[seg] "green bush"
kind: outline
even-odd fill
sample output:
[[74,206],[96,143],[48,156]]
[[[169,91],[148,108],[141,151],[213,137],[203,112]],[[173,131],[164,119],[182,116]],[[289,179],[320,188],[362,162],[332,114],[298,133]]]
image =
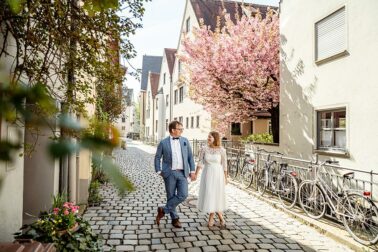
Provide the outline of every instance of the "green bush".
[[89,192],[88,202],[90,205],[94,205],[99,204],[102,200],[102,198],[99,192],[99,189],[100,185],[99,181],[92,180],[92,181],[88,190]]
[[253,134],[249,135],[246,137],[242,138],[242,141],[245,142],[263,143],[273,143],[273,136],[270,134],[266,133],[263,133],[259,134]]
[[121,143],[121,148],[124,150],[126,150],[127,145],[125,140],[122,140]]
[[105,183],[109,182],[109,179],[102,168],[98,167],[95,163],[92,162],[92,181],[97,181],[101,184],[105,184]]

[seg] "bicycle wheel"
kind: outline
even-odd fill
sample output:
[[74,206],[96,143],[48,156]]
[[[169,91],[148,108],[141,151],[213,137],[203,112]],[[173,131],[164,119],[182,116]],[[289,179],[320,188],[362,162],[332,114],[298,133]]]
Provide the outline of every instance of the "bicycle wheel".
[[306,214],[312,218],[317,219],[321,218],[324,215],[326,208],[325,196],[317,184],[312,181],[304,181],[300,184],[299,189],[299,202],[302,208],[306,213]]
[[352,193],[347,196],[343,204],[344,213],[343,216],[343,223],[346,229],[355,240],[365,245],[370,245],[375,244],[378,240],[378,209],[370,200],[365,197],[361,195],[356,193]]
[[264,168],[263,170],[259,171],[257,177],[257,189],[258,193],[262,196],[265,192],[266,191],[268,178],[267,172]]
[[253,166],[247,163],[242,167],[240,174],[240,181],[243,187],[246,188],[250,187],[252,183],[253,179]]
[[228,172],[231,179],[235,179],[237,175],[237,159],[232,158],[230,161],[229,170]]
[[289,174],[284,174],[279,183],[279,185],[277,191],[278,196],[282,206],[288,209],[292,208],[296,203],[298,187],[296,179],[291,175]]

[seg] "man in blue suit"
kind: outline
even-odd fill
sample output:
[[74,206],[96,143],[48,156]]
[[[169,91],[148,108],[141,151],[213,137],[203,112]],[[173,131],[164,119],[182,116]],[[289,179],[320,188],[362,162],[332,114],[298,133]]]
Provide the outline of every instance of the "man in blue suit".
[[178,121],[172,121],[169,125],[170,136],[162,140],[159,144],[156,153],[154,163],[156,172],[163,177],[165,185],[167,197],[167,201],[165,207],[158,207],[156,222],[159,226],[161,220],[166,214],[170,214],[172,221],[172,225],[177,228],[181,228],[182,226],[179,220],[179,217],[175,208],[186,199],[188,195],[188,176],[190,176],[191,180],[196,180],[195,171],[195,165],[191,147],[187,138],[181,137],[183,130],[183,125]]

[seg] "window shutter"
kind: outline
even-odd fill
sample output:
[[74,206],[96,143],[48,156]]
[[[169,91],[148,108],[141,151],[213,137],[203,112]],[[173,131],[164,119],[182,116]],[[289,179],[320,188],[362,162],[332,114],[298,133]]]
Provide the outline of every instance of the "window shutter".
[[315,27],[316,31],[316,60],[319,60],[327,58],[342,52],[346,50],[347,46],[346,19],[345,6],[339,10],[328,16],[320,21],[316,23]]

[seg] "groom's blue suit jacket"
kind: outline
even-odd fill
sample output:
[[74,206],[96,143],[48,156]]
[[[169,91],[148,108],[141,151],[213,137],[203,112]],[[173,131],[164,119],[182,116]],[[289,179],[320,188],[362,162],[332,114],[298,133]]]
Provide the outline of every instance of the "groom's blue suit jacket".
[[[154,164],[156,172],[161,171],[164,178],[168,177],[172,170],[172,152],[170,140],[170,137],[168,137],[162,140],[161,140],[158,146],[155,157]],[[189,173],[195,171],[195,165],[191,147],[189,142],[187,138],[180,137],[179,141],[180,141],[181,150],[183,162],[185,176],[188,177]],[[162,158],[162,163],[161,161]]]

